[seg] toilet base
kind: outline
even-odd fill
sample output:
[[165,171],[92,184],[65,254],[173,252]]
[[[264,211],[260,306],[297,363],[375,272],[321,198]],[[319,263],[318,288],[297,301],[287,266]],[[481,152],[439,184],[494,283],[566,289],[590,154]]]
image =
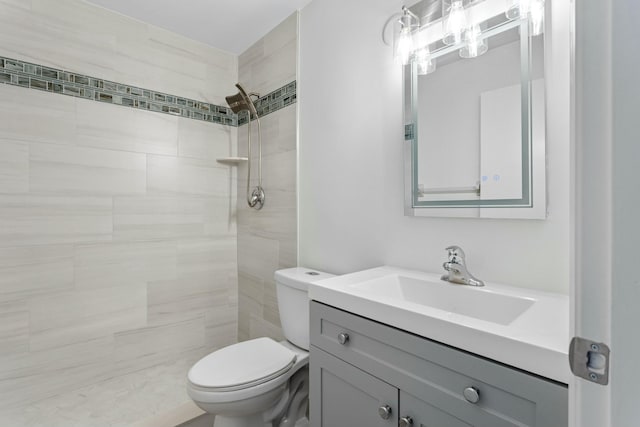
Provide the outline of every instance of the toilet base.
[[285,390],[282,394],[281,400],[266,412],[249,415],[245,415],[234,417],[220,415],[216,415],[213,427],[309,427],[309,421],[307,417],[308,411],[308,397],[309,393],[308,374],[308,367],[305,366],[292,376]]

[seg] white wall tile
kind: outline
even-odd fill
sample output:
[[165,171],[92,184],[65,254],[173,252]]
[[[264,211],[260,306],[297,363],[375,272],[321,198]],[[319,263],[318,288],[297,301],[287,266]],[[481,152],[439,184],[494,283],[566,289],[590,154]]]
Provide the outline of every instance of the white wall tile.
[[116,45],[115,28],[109,32],[100,30],[100,16],[90,19],[90,7],[85,2],[62,0],[52,2],[45,0],[29,0],[32,4],[31,9],[4,9],[0,15],[3,43],[0,49],[0,54],[13,58],[20,59],[94,76],[106,78],[113,73],[113,67],[110,60],[114,54]]
[[76,287],[82,288],[109,287],[131,285],[157,280],[176,279],[177,257],[176,244],[172,242],[158,241],[156,242],[143,242],[109,243],[94,245],[83,245],[75,247],[75,279]]
[[140,283],[123,286],[77,290],[32,298],[28,303],[30,316],[30,350],[39,351],[51,348],[66,346],[70,344],[87,341],[146,326],[147,302],[146,283]]
[[[235,234],[227,237],[219,237],[215,239],[205,239],[182,241],[177,242],[177,269],[178,275],[183,276],[195,273],[211,273],[216,274],[219,272],[235,272],[237,265],[237,242]],[[235,287],[235,283],[230,281],[224,286],[229,287]],[[225,277],[220,277],[216,280],[228,280],[231,278]]]
[[[235,57],[231,54],[188,41],[183,37],[157,27],[148,26],[147,39],[130,40],[118,43],[118,68],[126,71],[134,84],[170,93],[178,93],[182,96],[223,105],[224,95],[233,90],[233,83],[236,79],[237,70]],[[211,73],[217,73],[218,80],[207,80]],[[148,73],[148,69],[153,69],[154,73]]]
[[[234,300],[229,296],[237,292],[235,273],[237,267],[236,258],[236,244],[235,237],[228,238],[191,240],[178,242],[177,275],[174,280],[160,280],[148,283],[149,307],[148,317],[150,324],[163,324],[191,319],[197,315],[206,316],[221,308],[226,308],[234,304]],[[237,316],[233,316],[233,322]]]
[[55,245],[47,246],[0,248],[0,301],[18,300],[39,294],[65,291],[73,288],[74,278],[73,246],[62,246]]
[[22,142],[0,139],[0,193],[26,193],[29,189],[29,149],[28,144]]
[[24,1],[26,0],[0,0],[0,4],[7,7],[17,8],[21,8],[26,10],[30,10],[31,4],[30,0]]
[[143,197],[115,197],[114,202],[114,240],[120,241],[131,240],[148,240],[198,238],[204,236],[205,199],[196,197],[145,196]]
[[[296,150],[297,142],[297,107],[295,105],[275,111],[266,116],[262,119],[263,145],[263,154],[267,156],[273,154]],[[246,148],[246,138],[247,132],[244,126],[239,129],[239,145],[244,151]]]
[[204,317],[198,317],[193,319],[171,324],[144,328],[133,331],[115,334],[115,359],[118,369],[124,372],[129,372],[174,359],[181,354],[204,348]]
[[149,155],[148,159],[147,182],[149,193],[160,194],[175,194],[221,196],[230,194],[229,182],[230,172],[228,167],[215,162],[196,159]]
[[80,99],[77,103],[78,136],[77,141],[78,145],[115,150],[131,151],[143,153],[177,155],[178,131],[178,118],[173,116],[111,105],[87,100]]
[[0,354],[17,353],[25,353],[29,351],[29,314],[26,305],[23,301],[10,303],[0,304]]
[[74,144],[76,138],[75,99],[70,97],[12,86],[2,84],[0,88],[0,138],[31,142],[38,141],[65,144]]
[[110,198],[92,197],[64,197],[23,195],[18,196],[0,195],[0,247],[13,246],[47,244],[78,243],[111,240],[112,228],[112,202]]
[[289,17],[262,39],[257,42],[239,56],[239,80],[243,85],[247,85],[250,91],[255,91],[263,95],[275,90],[296,79],[297,71],[297,25],[298,13],[296,12]]
[[30,187],[33,192],[42,193],[73,194],[112,195],[140,194],[146,192],[146,156],[143,154],[50,144],[31,143],[30,148]]
[[238,342],[237,311],[238,309],[236,305],[229,310],[233,312],[233,316],[229,316],[229,320],[224,324],[219,318],[209,326],[205,326],[205,347],[210,351],[216,350]]
[[239,272],[244,273],[260,278],[265,279],[273,276],[274,272],[278,269],[279,249],[278,241],[271,239],[266,239],[247,233],[239,233],[238,240],[238,266]]
[[285,339],[281,328],[279,324],[277,325],[272,324],[264,319],[265,318],[252,315],[250,318],[249,335],[251,339],[259,337],[263,337],[267,336],[277,341],[281,341]]
[[175,280],[151,282],[148,286],[149,304],[148,311],[148,320],[150,325],[167,324],[192,319],[198,315],[202,315],[218,307],[226,307],[228,303],[228,287],[225,279],[220,283],[215,276],[204,273],[196,273]]
[[178,135],[179,156],[214,161],[219,158],[232,156],[235,149],[236,142],[235,138],[236,132],[236,128],[183,118],[179,118]]
[[251,91],[258,91],[262,96],[281,87],[294,80],[296,75],[297,57],[297,44],[294,40],[283,49],[272,53],[268,56],[265,56],[254,62],[245,69],[241,69],[239,76],[240,82],[247,85]]
[[[209,197],[204,200],[205,211],[204,218],[204,232],[207,237],[222,237],[231,235],[235,236],[237,227],[237,222],[235,188],[230,188],[230,192],[234,193],[234,196],[218,197]],[[236,182],[232,180],[228,185],[235,187]]]
[[[99,409],[88,414],[82,404],[67,418],[59,409],[70,402],[52,399],[47,406],[41,400],[117,376],[181,358],[187,361],[237,340],[236,169],[216,163],[217,158],[236,154],[237,129],[166,115],[0,84],[0,424],[8,423],[7,410],[25,404],[28,422],[37,425],[106,425]],[[189,98],[224,105],[224,96],[235,92],[237,57],[89,4],[80,0],[0,0],[0,55]],[[97,394],[103,385],[82,388],[82,392]],[[156,407],[171,404],[158,399]],[[26,419],[16,418],[16,426]]]
[[[238,167],[238,202],[236,215],[238,219],[238,276],[239,300],[238,337],[242,340],[265,335],[277,339],[282,339],[273,274],[276,269],[297,266],[297,195],[296,191],[297,155],[297,108],[294,104],[262,118],[263,156],[263,185],[266,195],[266,202],[263,210],[257,211],[247,207],[244,201],[247,166]],[[294,13],[278,26],[239,57],[239,80],[251,90],[265,94],[297,79],[297,24],[298,14]],[[247,155],[247,126],[238,129],[238,148],[240,155]],[[257,154],[254,150],[253,162],[257,162]]]

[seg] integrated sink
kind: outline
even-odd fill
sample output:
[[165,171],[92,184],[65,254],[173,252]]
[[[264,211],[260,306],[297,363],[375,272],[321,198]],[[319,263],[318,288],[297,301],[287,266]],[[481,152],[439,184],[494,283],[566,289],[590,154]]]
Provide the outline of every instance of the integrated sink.
[[351,284],[350,287],[357,291],[376,297],[399,300],[407,304],[416,304],[430,307],[447,312],[474,318],[507,326],[521,315],[535,303],[535,299],[504,294],[491,289],[471,287],[465,285],[453,284],[439,280],[435,281],[409,277],[398,274],[391,274],[382,277],[357,283]]
[[572,376],[568,367],[569,323],[569,296],[498,284],[487,281],[483,287],[455,284],[441,280],[441,273],[430,273],[387,266],[383,266],[322,280],[311,284],[309,290],[310,299],[405,331],[567,384]]

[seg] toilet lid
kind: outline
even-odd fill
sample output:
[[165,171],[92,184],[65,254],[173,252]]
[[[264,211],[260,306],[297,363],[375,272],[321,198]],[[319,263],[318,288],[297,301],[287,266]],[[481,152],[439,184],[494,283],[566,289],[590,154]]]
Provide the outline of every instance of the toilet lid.
[[266,382],[279,376],[290,370],[296,360],[296,353],[271,339],[265,337],[235,344],[213,352],[196,363],[189,372],[188,377],[190,382],[197,386],[214,389],[218,391],[229,391],[243,389]]

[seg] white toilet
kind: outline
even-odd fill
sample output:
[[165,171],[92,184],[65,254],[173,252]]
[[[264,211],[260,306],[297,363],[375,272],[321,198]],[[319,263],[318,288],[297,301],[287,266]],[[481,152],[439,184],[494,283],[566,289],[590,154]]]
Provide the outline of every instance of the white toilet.
[[214,427],[307,427],[308,386],[309,312],[308,289],[309,283],[333,276],[326,273],[319,273],[306,268],[290,268],[275,272],[278,304],[283,331],[287,341],[277,342],[269,338],[259,338],[225,347],[204,357],[191,368],[188,374],[188,394],[198,406],[207,412],[215,415]]

